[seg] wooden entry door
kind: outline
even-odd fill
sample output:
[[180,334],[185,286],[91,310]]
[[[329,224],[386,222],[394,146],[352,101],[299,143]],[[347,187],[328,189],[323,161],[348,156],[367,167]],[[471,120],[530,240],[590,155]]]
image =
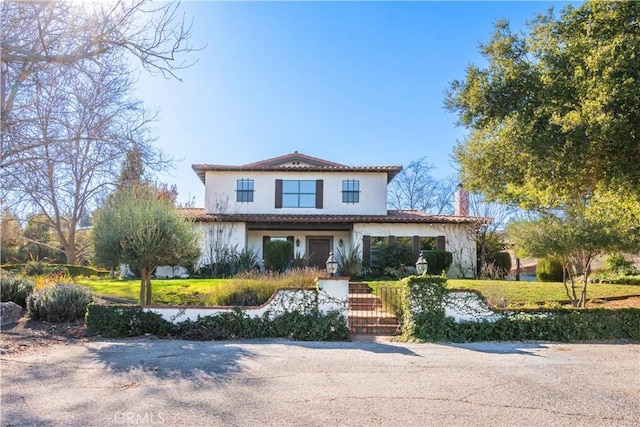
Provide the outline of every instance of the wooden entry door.
[[331,241],[331,237],[312,237],[308,239],[307,249],[308,248],[307,254],[309,255],[310,262],[310,266],[314,266],[322,270],[326,270],[326,262],[328,258],[330,250]]

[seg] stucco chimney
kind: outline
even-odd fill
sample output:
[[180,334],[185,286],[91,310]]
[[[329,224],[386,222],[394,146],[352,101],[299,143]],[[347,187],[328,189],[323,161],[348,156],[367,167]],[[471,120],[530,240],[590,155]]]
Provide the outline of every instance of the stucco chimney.
[[455,194],[455,216],[469,216],[469,193],[463,188],[462,184],[459,184]]

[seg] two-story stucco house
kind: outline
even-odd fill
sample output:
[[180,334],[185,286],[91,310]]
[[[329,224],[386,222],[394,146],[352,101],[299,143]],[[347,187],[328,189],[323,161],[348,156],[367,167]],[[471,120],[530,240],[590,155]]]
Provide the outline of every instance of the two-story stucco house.
[[196,225],[202,232],[202,265],[210,263],[215,250],[226,247],[232,247],[239,251],[250,247],[261,259],[265,243],[272,239],[287,239],[294,243],[294,251],[301,256],[308,256],[313,265],[323,268],[330,252],[347,252],[352,248],[357,248],[366,266],[375,263],[375,250],[387,242],[400,241],[410,245],[417,259],[422,249],[444,249],[454,253],[454,262],[448,273],[451,277],[474,277],[476,262],[475,234],[478,225],[485,222],[485,218],[469,217],[463,209],[455,215],[431,215],[415,211],[387,210],[387,186],[401,170],[401,166],[348,166],[294,152],[286,155],[240,166],[201,164],[192,165],[193,169],[205,186],[205,209],[193,209],[189,212],[196,220]]

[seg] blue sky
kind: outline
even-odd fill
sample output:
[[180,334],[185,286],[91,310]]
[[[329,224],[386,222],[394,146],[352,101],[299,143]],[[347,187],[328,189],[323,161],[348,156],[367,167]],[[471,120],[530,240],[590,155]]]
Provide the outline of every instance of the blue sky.
[[140,72],[136,94],[151,110],[160,109],[160,120],[152,126],[158,147],[177,160],[174,169],[158,176],[158,181],[177,185],[181,203],[195,196],[196,206],[203,206],[204,187],[190,167],[194,163],[241,165],[297,151],[312,156],[354,166],[404,165],[422,157],[435,166],[433,174],[440,178],[456,173],[451,154],[456,142],[464,138],[465,130],[455,126],[456,116],[443,110],[444,92],[452,80],[464,78],[467,64],[483,64],[478,51],[479,42],[489,40],[496,20],[507,17],[515,29],[552,6],[559,12],[567,2],[220,2],[182,2],[181,9],[188,19],[193,19],[193,45],[205,47],[186,58],[199,62],[180,73],[181,82]]

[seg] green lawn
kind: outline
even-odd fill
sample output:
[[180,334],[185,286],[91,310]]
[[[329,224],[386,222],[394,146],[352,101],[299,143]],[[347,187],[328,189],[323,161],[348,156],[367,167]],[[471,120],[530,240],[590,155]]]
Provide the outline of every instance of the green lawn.
[[[211,300],[210,295],[215,287],[229,281],[225,279],[152,279],[153,301],[158,304],[179,305],[214,305]],[[112,279],[76,279],[76,283],[90,288],[92,292],[98,295],[139,301],[140,279],[128,280]]]
[[[492,304],[498,306],[518,307],[534,305],[539,302],[550,302],[568,300],[563,284],[554,282],[502,281],[480,280],[450,279],[447,283],[447,287],[453,289],[477,289]],[[634,295],[640,295],[640,285],[595,284],[590,282],[587,287],[587,299]],[[576,292],[579,296],[581,288],[579,284]]]
[[[476,289],[493,305],[500,307],[508,307],[512,308],[538,306],[540,302],[552,303],[558,301],[568,300],[562,283],[519,281],[503,281],[459,279],[448,279],[446,286],[450,289]],[[596,284],[587,285],[587,299],[634,295],[640,295],[640,285]],[[372,287],[385,286],[396,286],[400,282],[371,282]],[[581,286],[576,292],[579,293]]]
[[[253,289],[260,301],[265,301],[277,287],[294,285],[290,283],[279,284],[257,280],[211,279],[153,279],[152,283],[153,289],[153,301],[157,304],[184,305],[219,305],[222,298],[226,298],[240,287]],[[536,306],[538,302],[552,302],[567,300],[562,283],[501,281],[458,279],[449,279],[446,286],[451,289],[477,289],[492,305],[511,308]],[[140,281],[136,280],[76,279],[76,283],[86,286],[99,295],[133,300],[138,301]],[[640,285],[590,284],[586,287],[588,299],[634,295],[640,295]],[[369,282],[372,287],[387,286],[399,286],[400,281],[381,281],[377,282]]]
[[[152,299],[154,304],[207,306],[218,305],[259,305],[267,301],[278,288],[297,287],[315,287],[315,278],[308,275],[280,276],[271,278],[209,279],[152,279]],[[96,295],[139,301],[140,280],[100,279],[78,279],[74,282],[89,288]]]

